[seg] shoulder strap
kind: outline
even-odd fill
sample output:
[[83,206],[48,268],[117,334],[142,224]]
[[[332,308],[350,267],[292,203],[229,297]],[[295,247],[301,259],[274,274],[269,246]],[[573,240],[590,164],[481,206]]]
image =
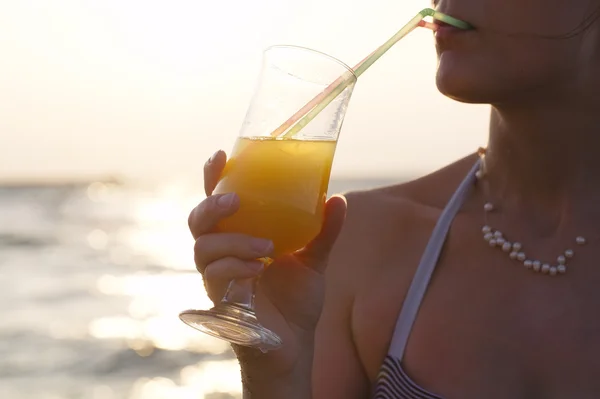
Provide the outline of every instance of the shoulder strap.
[[458,212],[473,186],[476,172],[480,166],[479,160],[469,172],[449,201],[439,218],[423,254],[408,291],[398,318],[388,354],[402,360],[406,345],[420,306],[428,286],[431,277],[436,266],[450,228],[455,216]]

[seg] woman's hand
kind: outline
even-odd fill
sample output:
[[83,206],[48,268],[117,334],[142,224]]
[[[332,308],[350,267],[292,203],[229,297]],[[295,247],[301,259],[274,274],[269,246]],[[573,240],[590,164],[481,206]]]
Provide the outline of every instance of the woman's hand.
[[219,150],[206,164],[204,170],[205,191],[207,196],[189,215],[189,226],[195,241],[195,262],[198,270],[204,277],[205,287],[210,298],[216,303],[221,300],[231,280],[260,276],[256,289],[256,312],[260,323],[280,336],[283,342],[281,349],[265,353],[250,348],[234,347],[240,361],[245,380],[266,381],[284,378],[303,369],[301,373],[309,378],[312,358],[314,331],[321,312],[324,294],[324,271],[327,265],[329,253],[341,229],[345,217],[346,203],[344,197],[332,197],[327,201],[323,226],[319,235],[304,248],[295,253],[276,258],[264,271],[261,263],[255,259],[271,255],[273,248],[271,241],[233,233],[218,233],[215,226],[222,219],[235,213],[239,207],[239,198],[234,194],[211,195],[218,181],[226,162],[226,154]]

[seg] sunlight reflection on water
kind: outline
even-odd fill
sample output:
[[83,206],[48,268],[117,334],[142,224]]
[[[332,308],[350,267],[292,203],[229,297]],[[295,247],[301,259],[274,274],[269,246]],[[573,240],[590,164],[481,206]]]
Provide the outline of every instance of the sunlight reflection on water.
[[[101,340],[122,340],[141,357],[147,357],[157,349],[172,351],[183,351],[216,356],[231,353],[228,343],[200,333],[183,324],[177,316],[180,311],[190,308],[210,308],[212,304],[204,292],[201,276],[195,270],[193,263],[193,241],[187,228],[187,215],[198,199],[186,199],[176,190],[164,190],[160,195],[138,199],[134,206],[135,224],[128,228],[121,228],[112,239],[119,244],[109,251],[111,259],[126,262],[133,255],[142,256],[152,264],[158,266],[163,270],[156,271],[156,266],[150,272],[141,267],[138,272],[123,276],[104,274],[98,278],[96,288],[101,296],[128,298],[129,305],[122,314],[94,319],[88,326],[89,333],[93,338]],[[137,380],[128,399],[239,398],[241,390],[238,362],[230,357],[224,360],[207,360],[181,369],[179,379],[160,377],[141,378]],[[88,236],[88,243],[93,249],[106,249],[111,239],[102,230],[93,230]],[[88,196],[95,201],[106,199],[108,189],[96,184],[88,188]],[[110,397],[108,391],[103,391],[103,397]]]
[[[93,321],[90,325],[90,334],[98,339],[118,338],[146,340],[157,348],[172,350],[191,350],[203,353],[221,354],[228,350],[229,345],[225,342],[200,333],[186,326],[178,319],[177,314],[182,310],[192,306],[200,308],[210,308],[213,303],[204,295],[189,295],[190,292],[202,290],[201,280],[197,275],[187,274],[176,274],[168,272],[160,274],[145,274],[141,273],[125,277],[103,276],[98,280],[98,291],[105,295],[120,295],[130,297],[130,302],[127,315],[100,318]],[[200,297],[194,301],[193,297]]]
[[[208,362],[195,366],[189,366],[182,369],[180,377],[182,384],[177,384],[173,380],[165,378],[143,379],[138,380],[129,399],[170,399],[174,398],[189,399],[205,398],[209,397],[220,398],[237,398],[241,389],[241,382],[233,383],[227,376],[233,372],[239,373],[239,367],[236,360],[228,361]],[[214,394],[218,392],[219,396]]]
[[[67,185],[0,188],[0,306],[5,317],[0,325],[1,346],[0,367],[0,398],[21,399],[143,399],[161,398],[228,399],[241,397],[239,366],[228,344],[192,329],[179,321],[178,312],[188,308],[208,309],[211,304],[204,292],[201,276],[196,272],[193,261],[193,240],[188,231],[187,214],[203,197],[198,186],[139,187],[99,182],[84,186]],[[334,183],[333,192],[375,185],[376,180]]]

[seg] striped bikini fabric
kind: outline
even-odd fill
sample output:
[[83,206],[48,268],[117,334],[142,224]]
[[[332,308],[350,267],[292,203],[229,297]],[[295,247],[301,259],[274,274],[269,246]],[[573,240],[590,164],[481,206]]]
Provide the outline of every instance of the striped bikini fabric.
[[405,372],[402,367],[400,360],[388,355],[384,361],[375,387],[373,399],[444,399],[431,393],[418,386]]

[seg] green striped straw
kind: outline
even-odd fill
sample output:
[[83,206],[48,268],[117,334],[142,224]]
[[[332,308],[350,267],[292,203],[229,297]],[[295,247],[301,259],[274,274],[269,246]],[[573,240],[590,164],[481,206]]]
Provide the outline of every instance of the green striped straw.
[[[437,25],[423,21],[427,17],[432,17],[435,19],[457,28],[466,30],[472,28],[470,24],[434,10],[430,8],[426,8],[420,12],[413,18],[392,37],[360,62],[350,71],[343,74],[318,95],[303,107],[274,131],[270,135],[274,137],[291,137],[295,135],[311,121],[345,89],[351,80],[352,76],[359,77],[397,42],[417,27],[421,26],[436,30]],[[285,131],[293,125],[294,125],[289,131]]]

